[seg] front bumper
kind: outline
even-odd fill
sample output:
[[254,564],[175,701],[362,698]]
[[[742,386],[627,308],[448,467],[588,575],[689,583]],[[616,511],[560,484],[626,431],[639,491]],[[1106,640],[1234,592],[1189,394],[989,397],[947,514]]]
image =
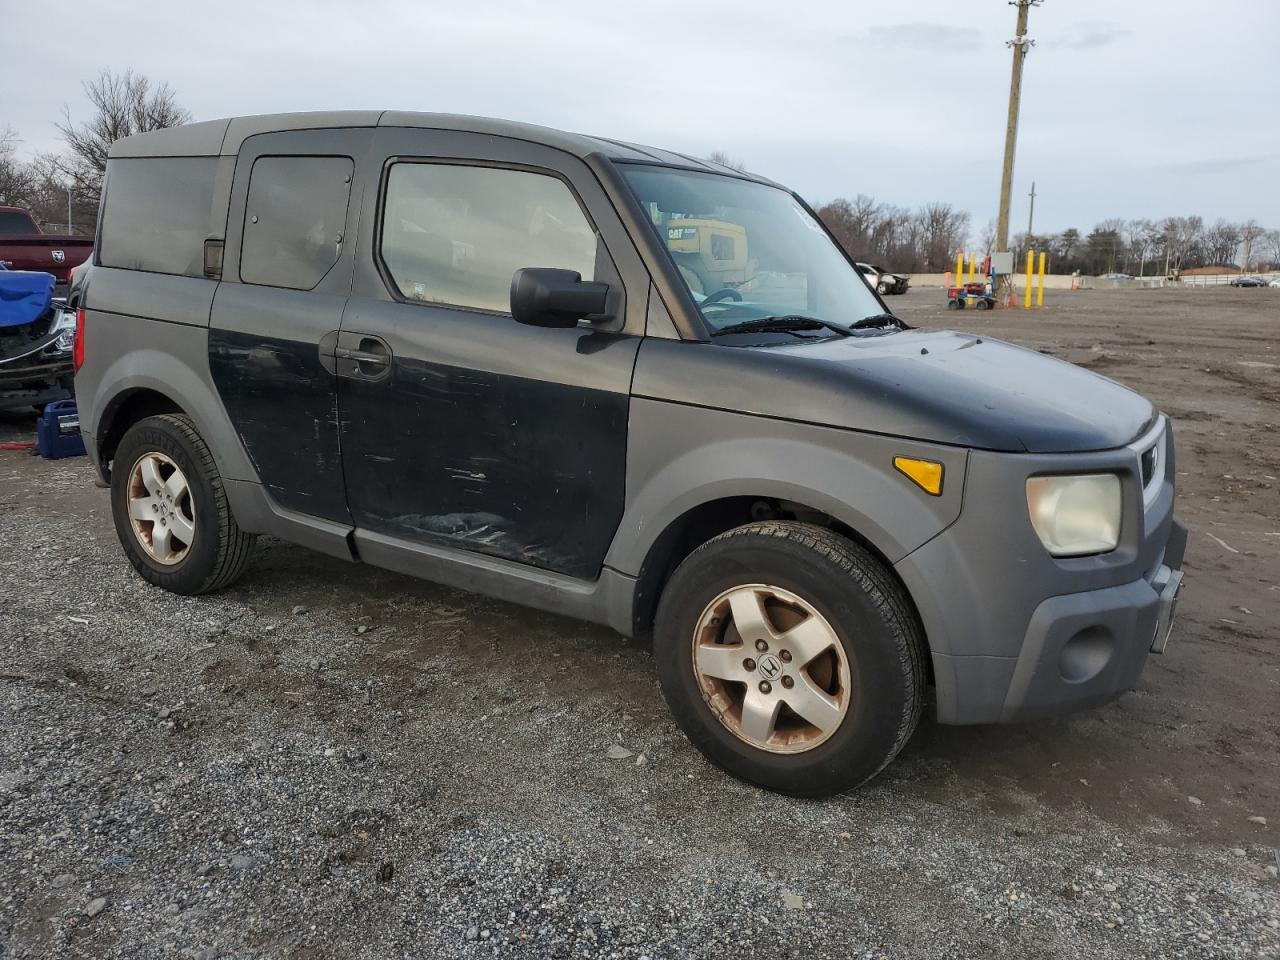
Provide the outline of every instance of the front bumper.
[[56,325],[55,321],[67,314],[56,306],[31,323],[3,329],[0,350],[0,409],[24,408],[70,398],[72,394],[73,363],[70,345],[64,342],[67,330]]
[[1135,686],[1150,652],[1163,653],[1170,633],[1182,578],[1182,552],[1186,539],[1186,527],[1174,519],[1166,555],[1151,576],[1124,585],[1049,598],[1040,604],[1033,615],[1000,710],[1000,722],[1016,722],[1065,714],[1098,706],[1115,699]]
[[[1112,700],[1135,685],[1150,652],[1164,650],[1177,601],[1187,529],[1173,517],[1174,450],[1163,419],[1130,447],[1107,451],[1054,455],[1018,455],[971,451],[965,481],[965,504],[954,525],[894,565],[916,603],[929,640],[940,723],[955,724],[1011,722],[1072,712]],[[1009,504],[1024,504],[1026,477],[1044,473],[1115,472],[1121,479],[1125,518],[1118,547],[1106,555],[1054,559],[1044,549],[1021,510],[1011,514]],[[1143,469],[1159,437],[1158,476],[1147,479]]]
[[71,359],[50,362],[8,366],[0,364],[0,410],[29,408],[72,397],[72,379],[73,373]]

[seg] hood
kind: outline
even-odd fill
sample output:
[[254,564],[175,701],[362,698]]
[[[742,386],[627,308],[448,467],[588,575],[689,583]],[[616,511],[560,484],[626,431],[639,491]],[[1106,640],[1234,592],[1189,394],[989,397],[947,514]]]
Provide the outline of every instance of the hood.
[[663,350],[648,363],[644,351],[636,372],[636,394],[836,427],[997,451],[1047,453],[1111,449],[1130,443],[1148,427],[1156,414],[1150,402],[1125,387],[1082,368],[1002,341],[951,332],[908,331],[880,337],[832,339],[762,347],[730,347],[707,343],[692,350]]

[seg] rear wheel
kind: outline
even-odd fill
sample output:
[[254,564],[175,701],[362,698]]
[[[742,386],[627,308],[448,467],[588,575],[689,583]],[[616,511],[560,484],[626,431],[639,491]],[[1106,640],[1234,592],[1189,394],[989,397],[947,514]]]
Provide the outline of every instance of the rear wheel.
[[859,545],[826,529],[794,522],[763,522],[731,530],[696,549],[674,573],[661,598],[655,630],[655,651],[664,696],[688,737],[707,756],[735,776],[781,792],[817,797],[849,789],[872,778],[898,753],[916,726],[923,704],[924,648],[921,632],[904,592],[880,562]]
[[117,534],[128,558],[139,574],[150,582],[178,594],[199,594],[220,589],[237,580],[247,565],[256,538],[240,530],[233,517],[211,452],[185,415],[169,414],[145,418],[129,428],[121,440],[113,458],[111,492],[112,512]]

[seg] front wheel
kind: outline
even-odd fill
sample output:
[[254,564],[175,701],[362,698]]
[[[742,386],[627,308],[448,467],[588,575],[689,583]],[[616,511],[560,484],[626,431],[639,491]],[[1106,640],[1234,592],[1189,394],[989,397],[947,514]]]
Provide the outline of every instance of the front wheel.
[[760,522],[736,528],[699,547],[676,569],[661,598],[655,629],[655,655],[664,696],[685,734],[711,760],[741,779],[796,796],[823,796],[853,788],[872,778],[899,752],[919,722],[924,692],[924,644],[921,630],[902,587],[876,558],[857,544],[826,529],[796,522]]
[[888,284],[882,281],[877,284],[877,291],[881,296],[888,294],[889,290]]
[[111,481],[112,514],[118,537],[134,569],[148,582],[179,594],[199,594],[221,589],[238,579],[247,565],[256,538],[240,530],[233,516],[211,452],[186,415],[166,414],[143,419],[127,430],[114,453]]

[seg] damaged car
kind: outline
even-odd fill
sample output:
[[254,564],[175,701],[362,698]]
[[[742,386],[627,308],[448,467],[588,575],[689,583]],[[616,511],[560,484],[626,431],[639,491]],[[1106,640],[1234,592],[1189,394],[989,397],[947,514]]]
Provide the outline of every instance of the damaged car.
[[[1186,531],[1174,516],[1175,459],[1171,421],[1142,396],[1084,368],[982,335],[915,329],[894,314],[802,197],[763,178],[670,151],[503,121],[391,110],[220,119],[128,137],[111,146],[93,263],[77,284],[76,392],[87,453],[105,486],[123,553],[146,582],[188,596],[228,587],[244,570],[260,533],[367,564],[653,637],[654,668],[673,715],[693,744],[733,775],[784,792],[815,796],[858,786],[883,769],[910,738],[927,702],[941,724],[1017,723],[1098,706],[1134,687],[1150,654],[1164,651],[1180,586]],[[595,682],[587,643],[568,683]],[[538,686],[536,658],[520,668]]]
[[74,313],[66,308],[65,300],[53,297],[55,277],[48,273],[9,270],[0,265],[0,410],[29,408],[40,409],[47,403],[72,397],[73,351],[76,324]]

